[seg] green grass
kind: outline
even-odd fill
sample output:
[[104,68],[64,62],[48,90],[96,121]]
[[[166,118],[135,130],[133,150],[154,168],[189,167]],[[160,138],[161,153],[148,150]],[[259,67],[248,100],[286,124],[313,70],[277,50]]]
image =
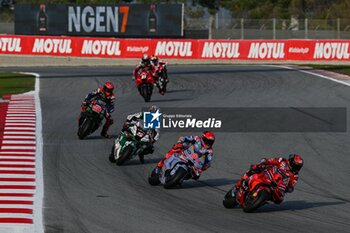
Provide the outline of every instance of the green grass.
[[308,66],[317,69],[322,69],[330,71],[347,75],[350,75],[350,66],[348,65],[318,65],[314,64],[312,65],[306,65]]
[[15,73],[4,73],[0,72],[0,97],[7,94],[17,94],[27,92],[33,90],[34,90],[35,80],[35,78],[31,75],[27,75]]

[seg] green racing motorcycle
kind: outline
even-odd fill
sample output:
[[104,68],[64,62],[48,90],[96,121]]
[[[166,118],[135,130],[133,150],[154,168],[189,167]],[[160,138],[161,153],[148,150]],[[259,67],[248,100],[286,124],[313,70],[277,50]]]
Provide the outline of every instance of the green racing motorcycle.
[[111,153],[109,157],[110,162],[115,163],[118,165],[123,165],[127,161],[131,160],[133,158],[137,155],[142,155],[140,158],[141,163],[143,163],[143,152],[149,147],[149,135],[141,127],[139,122],[131,125],[125,130],[121,131],[112,148]]

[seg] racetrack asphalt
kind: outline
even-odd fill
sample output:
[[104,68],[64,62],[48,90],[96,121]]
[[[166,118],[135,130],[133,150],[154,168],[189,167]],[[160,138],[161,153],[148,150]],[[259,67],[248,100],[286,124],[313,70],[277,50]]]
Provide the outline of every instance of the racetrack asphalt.
[[[115,123],[109,131],[115,134],[120,129],[127,115],[138,111],[149,104],[144,103],[131,79],[132,67],[86,67],[0,68],[1,71],[27,71],[40,73],[40,94],[43,118],[43,128],[44,150],[43,158],[44,172],[44,226],[46,232],[251,232],[349,232],[350,222],[350,191],[349,168],[350,136],[348,132],[344,133],[216,133],[217,139],[214,146],[214,156],[211,168],[204,172],[199,181],[186,181],[181,189],[165,190],[162,186],[153,187],[148,184],[147,177],[155,165],[177,140],[179,133],[162,133],[154,154],[146,156],[144,166],[136,159],[123,166],[119,167],[109,162],[108,157],[113,141],[101,138],[97,132],[85,140],[79,140],[76,134],[79,109],[82,100],[86,94],[107,80],[113,81],[116,85],[116,110],[113,116]],[[296,71],[276,67],[252,65],[209,65],[187,65],[185,66],[169,66],[169,92],[164,96],[154,93],[151,104],[165,107],[350,107],[350,94],[349,87],[341,84]],[[290,153],[298,153],[304,157],[305,165],[300,174],[300,180],[293,193],[286,195],[285,202],[280,205],[266,205],[256,213],[248,214],[239,209],[225,209],[222,205],[222,199],[227,191],[253,163],[257,163],[263,157],[286,156]]]

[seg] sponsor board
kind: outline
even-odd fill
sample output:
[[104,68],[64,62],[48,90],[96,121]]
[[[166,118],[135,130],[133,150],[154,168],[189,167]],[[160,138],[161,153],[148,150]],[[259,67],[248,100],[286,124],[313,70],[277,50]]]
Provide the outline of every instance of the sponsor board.
[[47,36],[22,36],[0,35],[0,54],[46,55],[55,56],[96,57],[115,58],[139,58],[145,53],[151,55],[155,54],[163,59],[177,58],[186,59],[221,60],[273,60],[280,61],[285,60],[304,61],[321,60],[346,61],[350,60],[350,41],[344,40],[280,40],[276,41],[248,40],[208,40],[176,39],[133,39],[111,38],[71,37]]

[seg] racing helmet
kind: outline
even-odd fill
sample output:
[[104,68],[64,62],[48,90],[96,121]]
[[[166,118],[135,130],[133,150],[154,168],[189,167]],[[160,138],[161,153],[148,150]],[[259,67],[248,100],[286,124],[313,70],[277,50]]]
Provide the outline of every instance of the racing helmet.
[[215,136],[212,132],[208,131],[204,131],[206,132],[203,132],[201,139],[202,138],[203,145],[207,148],[211,148],[215,141]]
[[113,93],[114,88],[114,84],[111,82],[109,81],[105,83],[103,87],[103,91],[106,97],[108,97],[112,95]]
[[153,55],[152,55],[150,59],[152,63],[154,66],[158,66],[159,60],[157,56]]
[[300,155],[296,154],[290,154],[288,159],[291,170],[295,173],[298,173],[303,166],[304,161],[303,160]]
[[150,64],[150,58],[148,54],[144,54],[142,55],[141,64],[143,66],[149,66]]

